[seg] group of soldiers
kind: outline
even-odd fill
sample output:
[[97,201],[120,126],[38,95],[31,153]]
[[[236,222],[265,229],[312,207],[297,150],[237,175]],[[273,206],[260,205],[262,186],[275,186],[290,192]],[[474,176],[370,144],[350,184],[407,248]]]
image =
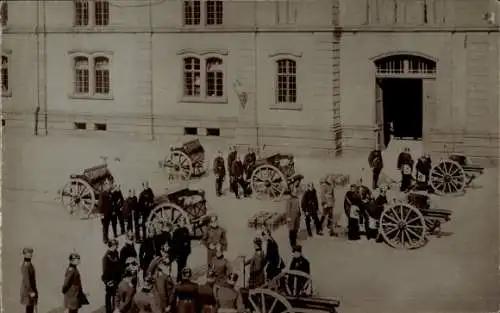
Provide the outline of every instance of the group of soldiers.
[[228,168],[230,192],[234,193],[237,199],[241,198],[240,190],[245,198],[250,195],[251,191],[248,184],[254,169],[257,158],[253,148],[250,147],[242,161],[242,158],[238,151],[238,147],[232,145],[229,149],[229,153],[227,157],[227,165],[221,151],[219,150],[213,164],[213,171],[216,177],[215,186],[216,184],[216,196],[223,196],[223,185],[226,175],[226,168]]

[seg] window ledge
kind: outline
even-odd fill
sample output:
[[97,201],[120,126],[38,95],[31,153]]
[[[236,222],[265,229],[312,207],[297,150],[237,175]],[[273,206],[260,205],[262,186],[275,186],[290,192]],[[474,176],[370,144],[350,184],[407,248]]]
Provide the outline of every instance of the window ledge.
[[272,110],[284,110],[297,111],[301,111],[303,107],[302,104],[298,103],[273,103],[275,104],[271,104],[269,108]]
[[180,101],[180,102],[185,103],[206,103],[223,104],[228,104],[227,97],[201,97],[190,97],[184,96]]
[[8,92],[2,92],[1,95],[3,97],[12,97],[12,92],[10,91],[6,91]]
[[98,100],[114,100],[113,95],[93,95],[81,94],[83,95],[77,94],[69,94],[68,97],[72,99],[79,99]]

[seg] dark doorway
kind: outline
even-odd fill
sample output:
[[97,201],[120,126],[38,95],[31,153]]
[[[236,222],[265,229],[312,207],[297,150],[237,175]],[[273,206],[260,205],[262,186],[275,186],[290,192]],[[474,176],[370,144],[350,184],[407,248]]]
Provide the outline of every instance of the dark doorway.
[[409,79],[390,78],[386,79],[382,79],[381,84],[383,99],[384,140],[385,147],[389,143],[391,133],[393,137],[403,139],[418,140],[422,139],[423,125],[422,90],[422,79]]

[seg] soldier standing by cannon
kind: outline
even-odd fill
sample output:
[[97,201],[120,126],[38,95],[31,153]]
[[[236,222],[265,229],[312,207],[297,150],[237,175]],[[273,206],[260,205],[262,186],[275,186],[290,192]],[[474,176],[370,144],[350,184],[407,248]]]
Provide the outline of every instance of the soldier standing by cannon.
[[76,253],[71,253],[69,257],[69,265],[66,271],[65,276],[64,282],[62,288],[62,292],[64,296],[64,309],[67,309],[67,313],[78,313],[79,309],[84,305],[88,305],[89,303],[86,295],[83,291],[80,272],[77,267],[80,263],[80,255]]
[[99,201],[98,206],[99,212],[101,215],[101,219],[103,234],[103,241],[106,245],[109,240],[109,227],[112,220],[112,216],[113,212],[111,196],[110,191],[110,184],[106,181],[103,185],[103,190],[99,197]]
[[245,177],[247,181],[250,180],[254,168],[256,163],[256,155],[253,149],[254,148],[249,147],[248,149],[248,153],[245,155],[244,159],[243,164],[245,171]]
[[232,190],[235,195],[237,199],[240,199],[239,188],[241,186],[243,190],[243,193],[245,197],[248,195],[248,191],[244,180],[244,176],[245,172],[244,169],[243,164],[239,155],[236,155],[236,159],[233,162],[231,167],[231,171],[233,176],[233,185]]
[[[124,216],[122,211],[124,203],[124,198],[119,185],[114,184],[110,195],[111,195],[112,217],[111,223],[114,235],[115,238],[126,233]],[[118,234],[117,227],[118,222],[120,226],[120,231]]]
[[122,210],[122,215],[126,225],[127,234],[130,231],[135,231],[136,238],[138,238],[138,229],[137,225],[139,221],[137,212],[137,208],[138,200],[135,194],[135,190],[129,189],[128,196],[125,201]]
[[222,188],[226,173],[226,171],[224,161],[222,154],[220,150],[218,150],[217,155],[217,156],[214,160],[213,166],[213,170],[216,177],[216,194],[219,198],[222,194]]
[[236,283],[238,279],[238,274],[232,273],[227,276],[224,284],[215,288],[216,292],[217,305],[219,313],[231,313],[244,312],[245,308],[242,295],[241,295],[240,291],[235,288]]
[[145,237],[140,246],[139,255],[140,268],[142,269],[143,273],[143,278],[147,278],[147,270],[149,266],[155,255],[154,243],[153,239],[154,237],[155,231],[153,227],[147,227],[149,233],[145,235]]
[[230,146],[229,149],[229,153],[227,159],[227,166],[229,174],[230,192],[234,192],[233,189],[233,182],[234,176],[232,170],[232,165],[235,160],[236,160],[237,156],[237,150],[236,146]]
[[323,228],[324,223],[326,218],[327,223],[326,227],[328,228],[330,237],[334,235],[333,215],[335,203],[335,191],[333,179],[332,177],[321,179],[320,184],[320,198],[322,209],[322,215],[320,221],[321,228]]
[[250,266],[249,272],[249,276],[248,289],[254,289],[264,285],[265,281],[265,258],[264,254],[262,250],[262,240],[259,238],[254,238],[254,253],[253,257],[245,262],[244,266]]
[[312,183],[309,183],[305,192],[302,198],[302,208],[305,214],[306,225],[307,231],[309,236],[312,237],[313,235],[311,227],[311,218],[314,222],[315,226],[317,235],[323,235],[320,222],[318,215],[318,200],[317,193]]
[[416,173],[416,188],[419,190],[428,190],[429,188],[429,177],[432,166],[430,157],[428,154],[424,154],[418,159],[415,167]]
[[34,252],[33,248],[26,248],[28,247],[22,249],[23,258],[23,262],[21,266],[21,304],[25,306],[25,313],[35,313],[35,308],[38,302],[38,294],[35,269],[32,263],[33,252]]
[[191,236],[189,230],[186,226],[186,222],[184,218],[180,218],[177,227],[174,231],[172,239],[173,244],[172,247],[175,258],[177,265],[177,281],[181,281],[182,276],[181,270],[186,267],[187,262],[188,258],[191,253]]
[[401,171],[402,179],[400,189],[400,191],[405,192],[409,190],[412,184],[412,178],[413,168],[414,162],[410,153],[410,149],[406,147],[403,152],[399,154],[397,162],[397,168]]
[[380,174],[383,168],[383,161],[382,154],[378,143],[377,146],[374,150],[370,152],[368,159],[368,163],[370,167],[372,170],[373,179],[372,180],[372,188],[374,189],[378,188],[378,185]]
[[171,300],[170,308],[169,312],[184,313],[197,313],[200,306],[199,287],[197,283],[191,281],[192,273],[190,268],[186,267],[179,271],[181,275],[178,283],[174,288],[173,294]]
[[281,271],[284,267],[283,261],[280,255],[278,245],[274,238],[273,238],[269,229],[265,229],[262,233],[262,237],[266,242],[265,265],[266,280],[270,280],[277,276]]
[[291,247],[295,246],[297,242],[297,238],[300,225],[300,220],[301,214],[300,207],[300,203],[295,190],[291,190],[290,197],[287,201],[287,212],[286,210],[287,217],[287,221],[289,232],[289,242]]
[[117,291],[118,285],[121,281],[123,272],[122,271],[123,268],[120,260],[118,250],[117,252],[118,245],[118,241],[114,239],[108,242],[108,249],[105,254],[102,260],[102,274],[101,278],[105,285],[105,305],[106,313],[113,313],[114,309],[115,300],[115,296]]
[[[142,230],[142,236],[146,238],[146,222],[153,208],[154,198],[154,194],[152,190],[149,186],[149,181],[144,181],[142,185],[144,190],[140,193],[138,201],[138,207],[141,217],[140,226]],[[137,228],[140,225],[136,225]]]
[[202,244],[206,247],[207,251],[207,265],[210,266],[213,259],[216,253],[216,248],[219,244],[222,250],[223,251],[227,251],[227,239],[226,230],[220,226],[218,221],[218,217],[214,215],[210,219],[210,225],[206,229],[201,240]]

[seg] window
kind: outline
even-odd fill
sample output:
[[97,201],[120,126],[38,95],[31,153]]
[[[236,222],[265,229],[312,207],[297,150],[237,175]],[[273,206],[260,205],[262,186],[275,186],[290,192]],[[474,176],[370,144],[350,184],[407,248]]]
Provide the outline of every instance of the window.
[[224,73],[223,60],[218,57],[211,57],[204,59],[191,56],[184,58],[184,90],[183,95],[186,97],[190,97],[204,99],[216,99],[217,102],[225,96],[224,83]]
[[207,128],[206,131],[207,136],[220,136],[220,129],[218,128]]
[[88,0],[76,0],[74,1],[75,17],[75,25],[78,26],[85,26],[89,25],[89,5]]
[[413,55],[393,55],[380,59],[375,62],[376,68],[376,74],[381,77],[384,76],[396,76],[407,77],[424,76],[428,75],[432,76],[436,74],[436,62],[429,59]]
[[223,97],[223,75],[222,60],[218,58],[209,58],[206,62],[206,86],[207,84],[206,93],[207,97]]
[[197,132],[197,128],[193,127],[185,127],[184,130],[184,135],[197,135],[198,131]]
[[276,103],[297,103],[297,91],[296,62],[289,59],[277,60],[277,71],[276,94]]
[[206,24],[209,25],[222,25],[223,21],[223,1],[221,0],[207,0],[206,3]]
[[74,122],[74,129],[77,130],[86,130],[87,128],[87,127],[86,123],[82,122]]
[[184,3],[184,24],[187,25],[200,25],[201,23],[201,1],[199,0],[185,0]]
[[89,94],[89,63],[87,57],[76,57],[74,60],[75,75],[74,80],[74,94]]
[[8,21],[8,4],[6,0],[0,2],[0,18],[1,26],[6,26]]
[[2,56],[1,73],[1,75],[2,95],[4,95],[8,94],[10,90],[9,87],[9,65],[8,61],[9,61],[7,56]]
[[94,0],[94,9],[95,25],[101,26],[105,26],[109,24],[109,4],[108,0]]
[[94,126],[94,130],[99,131],[106,131],[107,129],[107,124],[103,123],[95,123]]
[[109,63],[109,59],[105,57],[95,57],[94,60],[95,82],[95,94],[103,94],[107,95],[110,91],[110,84]]

